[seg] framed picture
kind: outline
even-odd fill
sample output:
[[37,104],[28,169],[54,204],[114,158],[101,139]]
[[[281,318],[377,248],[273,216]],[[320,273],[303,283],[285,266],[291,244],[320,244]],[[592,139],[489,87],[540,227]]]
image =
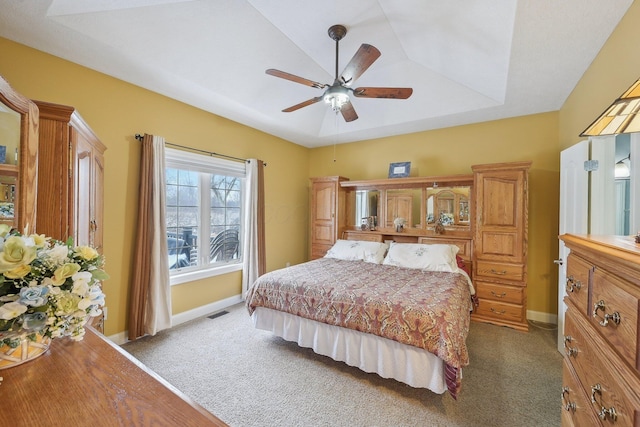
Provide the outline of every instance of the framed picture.
[[410,173],[411,162],[399,162],[395,163],[390,163],[389,167],[388,178],[393,178],[408,177]]

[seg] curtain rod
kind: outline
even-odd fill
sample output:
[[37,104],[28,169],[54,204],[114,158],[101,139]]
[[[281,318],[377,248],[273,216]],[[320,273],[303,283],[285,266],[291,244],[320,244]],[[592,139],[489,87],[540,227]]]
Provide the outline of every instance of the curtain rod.
[[[165,141],[165,145],[176,147],[197,152],[213,156],[221,157],[238,161],[243,162],[248,162],[248,159],[240,158],[223,154],[208,151],[186,146],[184,146],[168,142]],[[135,137],[136,140],[142,141],[144,135],[136,134]],[[264,162],[263,162],[264,166],[268,165]]]

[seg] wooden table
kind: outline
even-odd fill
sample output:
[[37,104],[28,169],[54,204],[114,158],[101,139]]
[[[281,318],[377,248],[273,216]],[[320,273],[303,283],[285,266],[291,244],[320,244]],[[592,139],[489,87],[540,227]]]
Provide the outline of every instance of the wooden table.
[[0,370],[0,426],[41,426],[53,427],[110,426],[198,426],[226,426],[226,424],[211,414],[123,350],[89,327],[83,341],[77,342],[65,338],[53,340],[51,347],[44,355],[16,367]]

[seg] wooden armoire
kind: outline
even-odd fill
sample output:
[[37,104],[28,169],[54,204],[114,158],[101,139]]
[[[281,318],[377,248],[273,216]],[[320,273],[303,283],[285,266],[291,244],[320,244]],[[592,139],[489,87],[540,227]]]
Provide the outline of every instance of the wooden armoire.
[[474,191],[473,202],[475,203],[473,276],[479,303],[477,310],[471,315],[474,320],[506,326],[521,330],[529,330],[526,316],[527,296],[527,248],[528,226],[528,173],[531,161],[471,166],[474,173]]
[[103,243],[103,216],[104,158],[105,146],[73,107],[34,100],[39,109],[38,177],[37,206],[37,232],[65,241],[69,237],[73,237],[76,245],[91,245],[101,252]]

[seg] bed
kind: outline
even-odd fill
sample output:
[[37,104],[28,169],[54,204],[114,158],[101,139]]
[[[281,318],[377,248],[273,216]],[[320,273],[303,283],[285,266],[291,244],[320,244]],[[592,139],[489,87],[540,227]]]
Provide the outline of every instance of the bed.
[[321,354],[386,378],[392,378],[417,388],[425,388],[440,394],[448,391],[456,399],[460,389],[463,367],[469,363],[466,339],[468,334],[474,291],[470,278],[461,266],[457,247],[452,245],[399,243],[384,243],[344,240],[338,240],[323,258],[268,273],[260,277],[246,293],[246,306],[256,328],[270,331],[276,335]]

